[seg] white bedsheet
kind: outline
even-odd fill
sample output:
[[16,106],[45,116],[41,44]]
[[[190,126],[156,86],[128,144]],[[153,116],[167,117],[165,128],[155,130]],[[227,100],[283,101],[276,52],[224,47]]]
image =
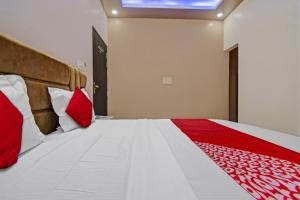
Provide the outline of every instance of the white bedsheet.
[[[0,200],[120,200],[161,200],[232,199],[253,199],[250,195],[245,191],[195,145],[169,120],[97,120],[89,129],[80,129],[67,133],[51,135],[43,144],[21,156],[17,164],[9,169],[0,171]],[[226,121],[216,120],[216,122],[254,135],[299,152],[300,144],[300,138],[275,132],[240,124],[231,123]]]

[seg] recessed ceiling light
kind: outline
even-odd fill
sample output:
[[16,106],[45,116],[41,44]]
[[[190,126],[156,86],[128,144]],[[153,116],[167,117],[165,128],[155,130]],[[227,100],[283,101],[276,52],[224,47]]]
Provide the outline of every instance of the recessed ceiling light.
[[113,15],[117,15],[118,13],[119,12],[115,9],[113,9],[112,12]]
[[223,17],[223,13],[221,12],[222,13],[218,13],[217,16],[219,18]]

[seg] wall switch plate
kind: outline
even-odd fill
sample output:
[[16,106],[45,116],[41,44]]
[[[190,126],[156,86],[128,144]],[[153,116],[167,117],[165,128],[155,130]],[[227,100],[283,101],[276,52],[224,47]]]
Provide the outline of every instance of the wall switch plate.
[[76,65],[79,69],[84,70],[86,69],[86,65],[85,61],[79,60],[77,60]]
[[165,85],[172,85],[173,83],[173,78],[169,76],[166,76],[162,78],[162,84]]

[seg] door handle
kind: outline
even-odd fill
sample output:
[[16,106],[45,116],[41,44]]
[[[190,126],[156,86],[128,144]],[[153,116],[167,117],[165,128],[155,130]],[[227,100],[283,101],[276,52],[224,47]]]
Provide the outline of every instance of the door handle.
[[99,89],[101,87],[94,82],[93,83],[93,93],[95,94],[97,89]]

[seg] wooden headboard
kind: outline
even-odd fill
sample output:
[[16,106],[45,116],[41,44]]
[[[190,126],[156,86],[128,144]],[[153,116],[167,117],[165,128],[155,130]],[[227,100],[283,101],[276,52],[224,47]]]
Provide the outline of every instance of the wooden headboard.
[[0,74],[16,74],[23,77],[27,86],[28,95],[32,111],[36,122],[40,129],[45,135],[55,131],[58,125],[58,116],[54,113],[47,87],[54,87],[69,90],[73,90],[77,87],[85,88],[87,79],[85,74],[77,69],[69,66],[49,56],[7,37],[0,35]]

